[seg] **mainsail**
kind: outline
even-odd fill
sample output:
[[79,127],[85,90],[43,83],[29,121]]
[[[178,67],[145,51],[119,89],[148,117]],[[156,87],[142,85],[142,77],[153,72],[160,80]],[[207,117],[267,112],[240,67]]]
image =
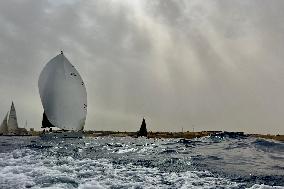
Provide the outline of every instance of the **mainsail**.
[[8,111],[6,115],[7,116],[5,116],[3,121],[0,127],[0,134],[4,134],[8,133],[8,125],[7,125]]
[[49,61],[41,72],[38,83],[39,91],[42,103],[44,110],[43,119],[45,119],[45,114],[48,121],[54,126],[66,130],[83,130],[86,118],[87,110],[87,95],[85,85],[79,73],[63,54],[62,51],[61,53]]
[[8,124],[8,131],[11,132],[16,132],[18,130],[18,126],[16,112],[13,101],[11,107],[10,111],[7,126]]

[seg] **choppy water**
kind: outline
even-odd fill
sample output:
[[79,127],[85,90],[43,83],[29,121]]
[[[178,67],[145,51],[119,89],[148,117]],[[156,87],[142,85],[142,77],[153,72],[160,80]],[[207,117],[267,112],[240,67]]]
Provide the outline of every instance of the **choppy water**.
[[0,137],[0,188],[126,188],[284,188],[284,143],[268,140],[251,138],[241,139],[221,139],[208,137],[186,141],[181,141],[177,139],[170,139],[122,138],[116,138],[108,137],[98,138],[48,140],[44,141],[37,137]]

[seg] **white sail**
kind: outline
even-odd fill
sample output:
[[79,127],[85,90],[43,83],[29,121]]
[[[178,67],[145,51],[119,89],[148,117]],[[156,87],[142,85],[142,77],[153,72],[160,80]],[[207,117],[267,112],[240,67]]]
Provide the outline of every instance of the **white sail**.
[[50,123],[55,126],[62,129],[69,130],[83,130],[86,118],[87,110],[87,95],[85,85],[79,73],[63,54],[63,52],[49,61],[41,72],[38,83],[39,91],[43,107],[46,115]]
[[18,126],[16,112],[13,101],[12,103],[9,115],[7,124],[8,126],[8,131],[11,132],[16,132],[18,130]]
[[8,133],[8,128],[7,124],[8,112],[7,112],[6,116],[5,116],[3,121],[0,127],[0,134],[4,134]]

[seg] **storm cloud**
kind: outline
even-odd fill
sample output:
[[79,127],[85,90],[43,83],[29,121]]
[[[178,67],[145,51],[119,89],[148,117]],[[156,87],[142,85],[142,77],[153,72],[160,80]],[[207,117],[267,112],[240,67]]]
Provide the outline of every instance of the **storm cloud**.
[[284,52],[284,2],[280,0],[271,1],[259,0],[246,1],[216,0],[191,0],[177,1],[169,0],[140,0],[78,1],[10,0],[0,2],[0,112],[3,117],[9,109],[12,99],[15,103],[20,127],[28,119],[28,127],[40,128],[43,109],[39,97],[37,84],[39,75],[45,64],[63,49],[65,55],[78,70],[86,84],[88,96],[88,111],[86,129],[132,131],[138,130],[142,117],[146,117],[149,131],[169,131],[192,130],[192,125],[197,130],[219,130],[242,131],[253,133],[284,133],[284,84]]

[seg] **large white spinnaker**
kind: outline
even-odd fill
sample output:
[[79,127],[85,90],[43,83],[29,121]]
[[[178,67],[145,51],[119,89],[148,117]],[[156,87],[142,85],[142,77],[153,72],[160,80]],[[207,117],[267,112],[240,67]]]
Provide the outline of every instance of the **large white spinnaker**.
[[8,120],[7,123],[8,127],[8,131],[11,133],[13,133],[17,132],[18,128],[18,126],[16,112],[14,105],[13,101],[10,109]]
[[63,54],[63,52],[49,61],[41,72],[38,83],[39,91],[44,111],[49,122],[56,127],[66,130],[74,130],[76,131],[83,130],[85,123],[87,111],[87,94],[86,90],[85,85],[79,73]]
[[3,121],[0,127],[0,134],[4,134],[8,133],[8,127],[7,122],[8,116],[8,112],[7,112],[6,116],[5,116]]

